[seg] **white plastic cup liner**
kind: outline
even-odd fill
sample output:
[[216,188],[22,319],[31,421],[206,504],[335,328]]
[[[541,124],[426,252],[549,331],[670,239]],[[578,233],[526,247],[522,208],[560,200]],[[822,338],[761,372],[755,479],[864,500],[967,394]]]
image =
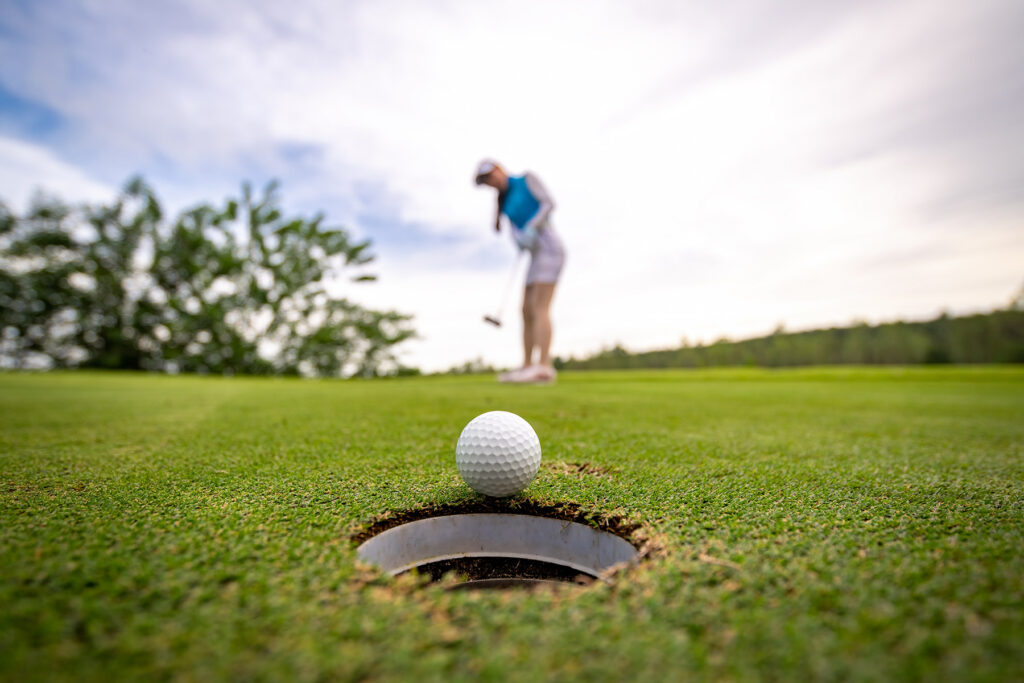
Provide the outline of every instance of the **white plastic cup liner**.
[[534,560],[565,566],[596,577],[613,566],[638,559],[638,551],[622,537],[575,522],[529,515],[490,513],[470,513],[435,517],[407,523],[387,530],[367,540],[357,548],[357,555],[362,561],[375,565],[388,574],[396,575],[414,568],[435,562],[460,558],[498,557]]

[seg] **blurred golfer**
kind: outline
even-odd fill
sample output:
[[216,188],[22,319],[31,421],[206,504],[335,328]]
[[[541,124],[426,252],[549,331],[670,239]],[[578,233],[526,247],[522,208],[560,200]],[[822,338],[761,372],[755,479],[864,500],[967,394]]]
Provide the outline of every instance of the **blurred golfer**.
[[[518,249],[530,252],[531,259],[526,278],[523,302],[523,341],[524,359],[522,367],[499,376],[499,382],[542,383],[554,381],[556,374],[550,358],[552,331],[550,308],[554,293],[565,259],[565,248],[548,219],[555,206],[545,187],[535,175],[528,172],[520,176],[511,176],[495,161],[486,158],[478,165],[475,183],[492,187],[498,191],[495,231],[500,232],[502,215],[506,216],[512,228],[511,233]],[[535,349],[539,355],[534,363]]]

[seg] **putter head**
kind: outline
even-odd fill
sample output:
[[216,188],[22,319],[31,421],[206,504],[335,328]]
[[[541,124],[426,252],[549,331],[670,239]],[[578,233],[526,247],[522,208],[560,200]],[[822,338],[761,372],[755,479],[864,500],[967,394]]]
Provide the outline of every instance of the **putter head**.
[[491,324],[497,327],[501,327],[501,321],[496,318],[489,315],[485,315],[483,319],[487,323]]

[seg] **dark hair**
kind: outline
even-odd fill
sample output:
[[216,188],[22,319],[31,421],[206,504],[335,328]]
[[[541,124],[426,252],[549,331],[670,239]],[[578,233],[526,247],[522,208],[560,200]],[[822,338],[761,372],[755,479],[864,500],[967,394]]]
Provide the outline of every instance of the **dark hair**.
[[503,190],[498,190],[497,201],[497,206],[495,224],[495,230],[500,232],[500,222],[503,205],[504,202],[508,193],[507,187]]

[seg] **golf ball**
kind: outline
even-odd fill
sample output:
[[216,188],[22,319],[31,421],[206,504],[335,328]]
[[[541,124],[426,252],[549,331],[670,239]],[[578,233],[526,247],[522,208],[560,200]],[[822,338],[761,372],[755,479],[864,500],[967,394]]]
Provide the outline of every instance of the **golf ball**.
[[541,447],[535,431],[527,421],[515,414],[504,411],[492,411],[480,415],[469,422],[460,435],[456,448],[456,464],[460,474],[466,483],[477,492],[491,497],[503,497],[512,495],[524,489],[537,475],[541,459]]

